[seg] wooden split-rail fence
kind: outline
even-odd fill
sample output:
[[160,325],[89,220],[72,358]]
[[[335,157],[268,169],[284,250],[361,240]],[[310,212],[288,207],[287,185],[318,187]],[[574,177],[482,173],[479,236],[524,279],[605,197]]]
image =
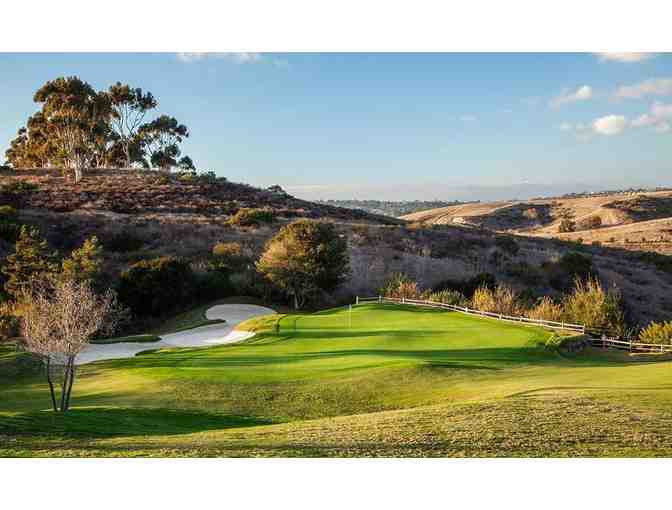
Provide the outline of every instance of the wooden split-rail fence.
[[591,345],[604,348],[611,348],[633,352],[647,352],[656,353],[672,352],[672,345],[661,345],[636,342],[631,339],[625,339],[609,336],[607,332],[603,332],[589,328],[582,324],[577,324],[558,321],[551,321],[520,316],[513,316],[489,312],[427,300],[422,300],[402,298],[393,298],[381,296],[363,298],[357,297],[355,305],[370,303],[381,303],[404,304],[418,306],[424,306],[444,309],[472,315],[515,323],[532,325],[557,330],[571,331],[586,336]]

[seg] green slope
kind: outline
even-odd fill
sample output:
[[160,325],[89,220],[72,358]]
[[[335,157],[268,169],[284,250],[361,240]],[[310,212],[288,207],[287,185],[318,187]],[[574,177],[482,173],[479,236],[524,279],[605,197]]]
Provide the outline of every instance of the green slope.
[[12,440],[3,453],[10,455],[59,454],[84,455],[466,455],[650,455],[667,451],[667,439],[649,447],[645,434],[671,435],[672,429],[666,411],[672,401],[672,384],[668,383],[672,363],[635,363],[610,360],[595,353],[567,358],[539,347],[550,334],[543,330],[437,310],[389,305],[364,305],[353,310],[339,309],[312,315],[282,317],[279,333],[262,333],[244,344],[194,349],[173,349],[146,353],[131,359],[100,362],[82,367],[73,394],[74,413],[61,417],[45,411],[49,403],[45,384],[36,376],[0,379],[0,435]]

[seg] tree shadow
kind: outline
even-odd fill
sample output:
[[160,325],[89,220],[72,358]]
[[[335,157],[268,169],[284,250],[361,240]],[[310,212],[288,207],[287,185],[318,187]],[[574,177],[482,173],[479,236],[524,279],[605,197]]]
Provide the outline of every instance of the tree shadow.
[[145,408],[74,408],[63,414],[50,411],[38,411],[7,415],[0,414],[0,435],[41,435],[75,437],[108,437],[170,435],[186,434],[204,431],[267,425],[275,422],[257,418],[242,416],[213,414],[193,411]]
[[227,368],[263,366],[278,364],[288,364],[351,357],[377,357],[384,361],[386,357],[391,360],[413,360],[419,363],[448,364],[456,368],[468,368],[476,364],[498,363],[507,365],[537,363],[547,363],[568,364],[563,359],[535,346],[446,349],[422,349],[409,345],[409,349],[401,348],[353,348],[307,351],[295,353],[280,352],[276,354],[267,352],[256,354],[254,352],[230,353],[225,350],[218,353],[201,349],[190,349],[186,352],[172,353],[156,356],[141,356],[120,361],[111,361],[104,368],[115,367],[129,369],[137,369],[188,366],[190,368]]

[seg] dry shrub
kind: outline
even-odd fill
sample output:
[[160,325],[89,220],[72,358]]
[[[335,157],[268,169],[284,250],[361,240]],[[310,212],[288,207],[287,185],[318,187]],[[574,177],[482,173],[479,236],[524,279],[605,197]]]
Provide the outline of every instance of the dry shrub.
[[472,300],[472,307],[477,310],[508,315],[520,315],[523,311],[523,307],[519,300],[519,295],[513,288],[500,284],[493,289],[483,286],[478,288],[474,293]]
[[416,282],[406,275],[402,273],[394,273],[380,291],[381,295],[386,297],[400,299],[420,299],[423,297],[423,293]]
[[420,299],[422,293],[417,284],[418,282],[410,281],[408,282],[402,282],[388,297],[398,298],[413,299]]
[[528,311],[527,316],[532,319],[552,321],[561,321],[563,317],[563,307],[561,303],[557,303],[547,296],[543,296],[535,306]]
[[602,220],[600,216],[595,215],[587,218],[580,222],[580,228],[583,230],[600,228],[602,225]]
[[641,342],[646,343],[662,345],[668,345],[672,344],[672,321],[658,323],[656,322],[652,322],[640,332],[639,339]]
[[468,302],[467,298],[462,293],[458,291],[446,289],[444,290],[432,292],[433,291],[426,291],[421,298],[429,301],[458,306],[467,306]]
[[275,222],[275,214],[273,210],[268,208],[240,208],[228,221],[229,225],[244,227],[257,227],[264,223],[269,224]]
[[219,242],[213,246],[212,251],[213,256],[218,257],[237,257],[241,255],[242,249],[240,243],[236,242]]
[[624,335],[626,328],[625,319],[620,291],[615,287],[606,291],[594,276],[586,280],[576,279],[574,292],[567,296],[563,302],[564,316],[565,320],[585,325],[587,328],[604,329],[617,335]]

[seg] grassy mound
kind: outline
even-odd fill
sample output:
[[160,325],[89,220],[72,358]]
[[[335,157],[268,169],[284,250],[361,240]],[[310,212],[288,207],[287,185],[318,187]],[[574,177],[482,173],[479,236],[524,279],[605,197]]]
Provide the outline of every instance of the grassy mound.
[[258,334],[245,343],[205,348],[166,349],[129,359],[104,361],[82,367],[73,394],[74,414],[56,419],[43,411],[49,407],[48,393],[41,378],[0,382],[0,435],[12,439],[0,447],[0,455],[290,455],[654,455],[672,452],[672,444],[659,438],[672,436],[670,363],[624,363],[593,352],[567,357],[544,347],[551,333],[540,329],[437,310],[374,304],[307,315],[270,316],[254,325]]

